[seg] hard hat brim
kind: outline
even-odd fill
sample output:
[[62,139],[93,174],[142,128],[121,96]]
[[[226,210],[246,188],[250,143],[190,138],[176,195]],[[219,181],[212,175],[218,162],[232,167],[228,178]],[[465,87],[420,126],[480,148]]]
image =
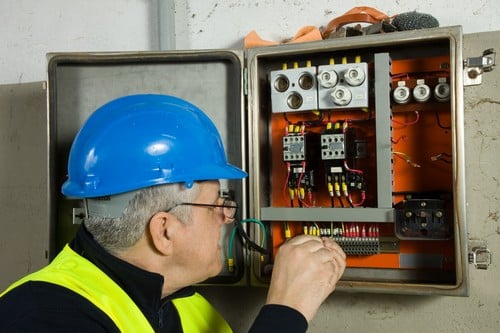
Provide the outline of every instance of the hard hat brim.
[[[98,182],[85,182],[83,188],[78,183],[67,180],[62,187],[62,193],[68,197],[81,198],[88,198],[114,195],[140,189],[145,187],[165,184],[180,183],[185,183],[189,189],[195,181],[202,181],[226,179],[230,180],[246,178],[248,175],[245,171],[228,163],[223,165],[212,165],[207,167],[203,167],[201,172],[197,172],[195,177],[188,178],[181,174],[177,177],[172,177],[169,175],[152,179],[147,183],[142,182],[135,185],[125,184],[122,189],[119,185],[114,187],[114,191],[110,192],[109,189]],[[189,169],[186,174],[193,174]]]

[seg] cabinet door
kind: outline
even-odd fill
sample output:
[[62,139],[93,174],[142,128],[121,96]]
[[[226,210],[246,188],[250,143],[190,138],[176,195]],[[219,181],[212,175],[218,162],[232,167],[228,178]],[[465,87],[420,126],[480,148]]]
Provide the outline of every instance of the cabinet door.
[[[62,196],[60,190],[67,173],[67,160],[71,144],[78,130],[91,113],[100,106],[118,97],[134,94],[166,94],[182,98],[196,105],[210,117],[218,128],[227,153],[229,162],[245,169],[245,162],[243,114],[244,100],[242,90],[243,55],[239,52],[222,50],[205,51],[188,51],[123,53],[67,53],[51,54],[49,58],[48,90],[49,101],[51,173],[50,192],[53,196],[55,240],[56,251],[72,238],[78,226],[73,223],[75,212],[81,210],[81,200],[76,200]],[[231,270],[227,266],[219,276],[211,279],[211,283],[236,283],[243,279],[244,270],[242,245],[238,238],[231,237],[231,225],[223,228],[222,242],[233,245],[231,254],[238,263],[236,268]],[[221,181],[221,187],[238,202],[242,212],[246,211],[245,202],[245,181]],[[223,263],[228,261],[229,251],[223,251]]]

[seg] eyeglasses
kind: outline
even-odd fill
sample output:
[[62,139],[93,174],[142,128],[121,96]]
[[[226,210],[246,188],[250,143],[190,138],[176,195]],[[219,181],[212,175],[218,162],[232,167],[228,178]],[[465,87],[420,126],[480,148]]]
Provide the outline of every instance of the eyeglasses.
[[186,205],[204,207],[217,207],[222,208],[223,213],[226,218],[230,220],[233,220],[236,214],[237,209],[238,207],[236,202],[231,200],[225,199],[221,205],[210,204],[192,203],[182,202],[184,203],[180,203],[177,205]]

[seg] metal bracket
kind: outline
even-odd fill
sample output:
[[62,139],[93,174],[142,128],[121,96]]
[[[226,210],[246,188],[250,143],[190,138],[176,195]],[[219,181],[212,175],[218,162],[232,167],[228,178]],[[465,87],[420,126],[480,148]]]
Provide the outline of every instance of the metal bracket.
[[495,59],[496,53],[491,47],[490,49],[484,50],[482,56],[476,57],[469,57],[464,60],[464,86],[477,85],[482,84],[482,74],[486,72],[492,71],[495,64]]
[[76,225],[77,224],[81,224],[83,221],[85,217],[85,210],[82,208],[73,208],[72,211],[72,224]]
[[475,241],[470,241],[469,246],[470,251],[469,254],[469,263],[473,264],[476,269],[480,269],[485,270],[489,267],[492,261],[492,256],[490,251],[487,247],[486,242],[478,240],[473,240]]

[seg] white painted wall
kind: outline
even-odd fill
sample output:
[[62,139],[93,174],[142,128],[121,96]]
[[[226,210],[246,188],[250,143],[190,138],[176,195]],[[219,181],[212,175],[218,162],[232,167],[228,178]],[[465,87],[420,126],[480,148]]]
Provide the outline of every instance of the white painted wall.
[[[485,87],[470,88],[466,94],[466,146],[470,237],[485,238],[494,252],[494,262],[489,271],[471,271],[471,296],[466,298],[351,294],[334,294],[321,308],[309,332],[500,332],[500,275],[497,258],[500,252],[499,199],[498,148],[499,126],[498,67],[490,79],[484,78],[490,92],[487,98],[479,97]],[[158,50],[163,37],[158,34],[158,2],[162,0],[0,0],[0,84],[46,80],[45,53],[56,51],[111,51]],[[175,42],[178,49],[218,48],[241,48],[243,37],[254,28],[263,38],[277,41],[294,35],[298,28],[305,25],[321,26],[355,6],[365,5],[366,1],[334,1],[320,0],[188,1],[172,0],[175,5]],[[368,3],[390,15],[413,10],[434,15],[443,26],[462,25],[465,33],[500,30],[500,7],[497,0],[423,0],[419,2],[399,0],[377,0]],[[265,289],[209,287],[203,290],[229,319],[236,332],[244,332],[265,299]],[[483,50],[468,50],[466,55],[476,55]]]

